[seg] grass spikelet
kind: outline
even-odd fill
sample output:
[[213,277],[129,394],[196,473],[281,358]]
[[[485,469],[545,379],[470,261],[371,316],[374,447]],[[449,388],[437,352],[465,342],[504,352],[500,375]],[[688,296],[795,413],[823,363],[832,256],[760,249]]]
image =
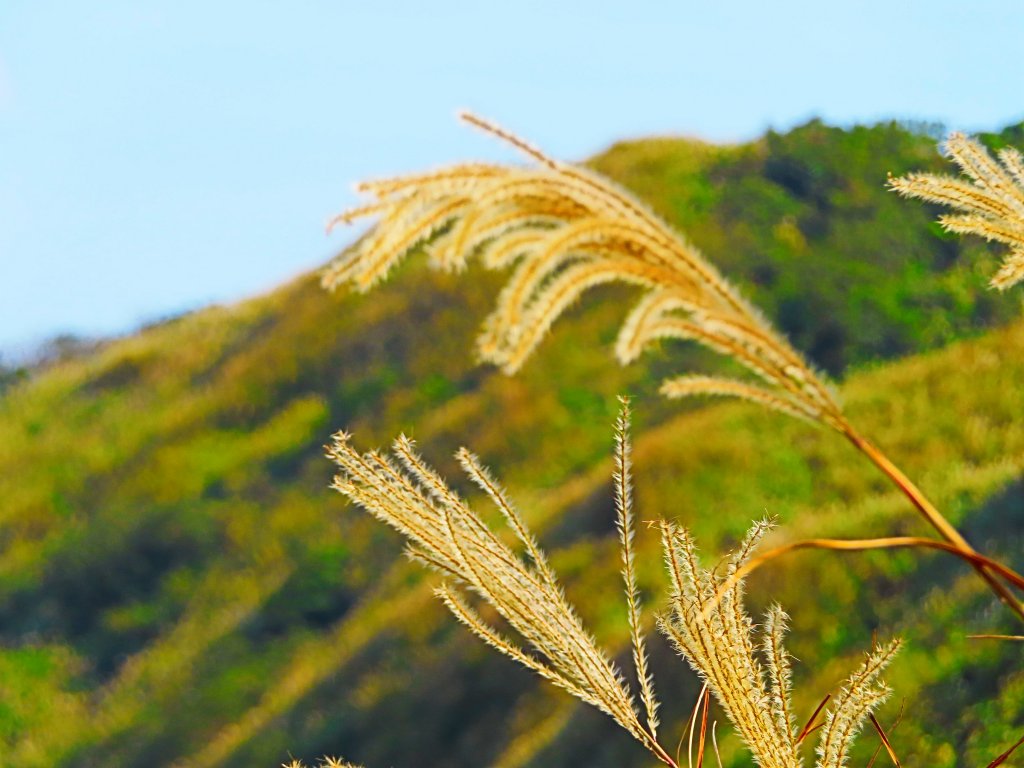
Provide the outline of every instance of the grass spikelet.
[[995,159],[980,142],[956,131],[943,144],[944,151],[959,168],[966,179],[937,174],[915,173],[889,180],[890,188],[904,196],[944,205],[964,213],[960,215],[945,215],[938,218],[941,225],[948,231],[960,234],[974,234],[1010,247],[1000,268],[991,279],[991,286],[999,290],[1004,290],[1024,280],[1024,162],[1016,148],[1003,148]]
[[791,671],[791,658],[782,641],[788,624],[788,616],[779,605],[773,605],[766,614],[762,641],[763,653],[767,663],[769,686],[769,698],[778,729],[787,737],[791,748],[796,748],[795,725],[790,702],[792,694]]
[[646,648],[640,620],[641,608],[640,598],[635,572],[633,539],[635,530],[633,506],[630,428],[630,411],[628,398],[620,398],[621,408],[616,427],[615,467],[613,477],[615,492],[615,500],[623,566],[622,573],[624,581],[634,664],[650,734],[656,738],[658,725],[657,710],[659,705],[655,695],[653,679],[649,668]]
[[[790,659],[782,643],[787,619],[778,606],[769,609],[761,635],[760,650],[767,663],[767,671],[755,655],[755,626],[742,607],[742,579],[737,577],[771,524],[756,523],[739,549],[729,558],[726,573],[720,576],[699,566],[694,542],[686,530],[667,522],[661,524],[666,560],[672,584],[671,613],[660,618],[659,626],[705,682],[737,729],[759,765],[765,768],[798,768],[802,763],[797,744],[812,730],[811,724],[796,738],[790,698]],[[876,650],[850,679],[827,713],[819,747],[818,768],[842,768],[848,750],[865,718],[889,691],[875,680],[894,655],[899,645],[896,641]]]
[[822,414],[809,410],[805,404],[749,383],[735,379],[697,375],[687,375],[664,381],[660,389],[661,393],[670,398],[702,396],[730,396],[744,399],[797,418],[812,420],[823,418]]
[[879,676],[899,650],[900,640],[895,640],[878,647],[868,655],[861,667],[851,676],[827,713],[826,720],[817,751],[819,758],[817,768],[842,768],[846,763],[850,745],[871,712],[889,696],[891,690],[882,683],[876,682]]

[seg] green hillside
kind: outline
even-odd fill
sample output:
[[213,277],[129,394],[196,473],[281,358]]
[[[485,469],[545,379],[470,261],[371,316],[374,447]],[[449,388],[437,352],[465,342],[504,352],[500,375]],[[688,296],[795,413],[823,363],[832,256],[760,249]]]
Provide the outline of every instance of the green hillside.
[[[324,294],[310,275],[259,299],[172,320],[10,383],[0,396],[0,764],[15,766],[255,766],[335,752],[374,768],[389,766],[647,765],[647,756],[603,717],[548,689],[460,629],[429,594],[434,581],[401,558],[398,538],[326,489],[332,473],[321,447],[335,429],[347,428],[363,448],[382,444],[406,430],[447,477],[456,480],[455,447],[469,444],[499,475],[535,527],[587,622],[609,647],[625,650],[627,630],[618,581],[609,460],[616,393],[634,394],[639,517],[674,516],[693,528],[710,562],[759,517],[776,514],[781,524],[772,541],[810,535],[927,534],[906,503],[867,462],[833,434],[739,404],[699,408],[659,399],[656,385],[670,371],[718,365],[699,350],[672,344],[627,369],[613,364],[609,347],[633,294],[623,289],[598,290],[565,318],[520,375],[510,378],[474,363],[470,346],[502,277],[476,270],[443,276],[411,262],[385,286],[366,296]],[[931,139],[891,125],[841,130],[814,123],[746,145],[715,147],[671,138],[618,144],[592,161],[594,167],[626,184],[687,233],[819,364],[840,378],[849,417],[901,464],[980,548],[1021,569],[1024,520],[1024,331],[1018,294],[994,295],[984,285],[997,260],[984,244],[938,236],[932,210],[883,191],[885,172],[943,168]],[[892,739],[905,765],[984,765],[1016,739],[1024,714],[1024,678],[1017,645],[965,639],[968,633],[1019,630],[968,569],[945,555],[799,553],[760,572],[750,582],[753,609],[778,600],[792,613],[798,706],[807,715],[877,635],[901,634],[908,644],[888,677],[897,693],[880,718],[890,724],[904,699],[906,712]],[[683,662],[654,640],[654,660],[669,729],[681,728],[699,688]],[[640,577],[653,605],[664,585],[656,537],[640,531]],[[720,723],[723,757],[730,766],[749,762]],[[863,765],[878,742],[868,735],[857,758]]]

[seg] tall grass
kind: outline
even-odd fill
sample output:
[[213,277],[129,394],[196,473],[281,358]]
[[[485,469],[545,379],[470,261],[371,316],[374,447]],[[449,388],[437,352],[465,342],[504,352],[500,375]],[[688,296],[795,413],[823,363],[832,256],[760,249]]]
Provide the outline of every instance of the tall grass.
[[[614,484],[628,619],[638,691],[633,691],[608,654],[598,646],[567,599],[541,548],[498,483],[470,452],[462,448],[456,457],[469,477],[496,505],[523,554],[516,553],[418,454],[408,437],[395,440],[391,455],[356,452],[347,433],[337,434],[328,454],[341,469],[333,487],[408,539],[408,557],[438,571],[446,580],[435,592],[459,621],[490,646],[606,714],[663,764],[676,768],[679,760],[658,738],[658,704],[648,664],[631,546],[634,534],[628,404],[624,403],[617,430]],[[672,586],[671,609],[657,620],[661,629],[709,687],[763,768],[796,768],[803,763],[798,749],[802,737],[791,715],[790,660],[781,643],[787,617],[777,605],[768,612],[762,641],[742,606],[743,578],[732,578],[744,566],[770,525],[757,523],[737,551],[728,558],[724,576],[700,567],[691,534],[671,522],[661,523],[666,565]],[[900,645],[894,642],[877,647],[854,674],[825,716],[818,747],[818,768],[840,768],[861,725],[889,691],[876,680]],[[471,594],[497,612],[527,646],[507,636],[471,604]],[[768,664],[766,673],[755,650],[760,646]]]
[[[731,396],[823,425],[839,433],[883,472],[954,552],[966,559],[1004,603],[1024,621],[1024,606],[1000,573],[992,568],[903,471],[847,420],[831,386],[699,252],[626,191],[591,172],[554,160],[523,140],[482,119],[466,113],[465,121],[511,144],[534,163],[526,167],[466,164],[428,173],[360,183],[356,188],[374,199],[369,204],[343,212],[329,226],[375,215],[379,220],[376,229],[333,262],[324,272],[323,284],[331,289],[347,282],[363,292],[383,280],[392,267],[416,248],[425,249],[436,268],[459,271],[476,255],[490,268],[514,268],[477,342],[477,354],[512,374],[520,368],[557,318],[588,289],[611,281],[641,286],[645,292],[620,329],[615,349],[619,362],[629,363],[662,338],[692,340],[735,361],[753,376],[741,379],[689,374],[664,381],[660,390],[668,397]],[[974,193],[970,200],[983,200],[1002,217],[991,225],[1007,231],[1024,221],[1024,197],[1004,172],[1007,183]],[[986,180],[995,173],[972,152],[964,165]],[[916,177],[915,190],[932,177]],[[960,190],[965,184],[949,181],[942,183]]]
[[[743,379],[689,374],[663,381],[661,392],[668,397],[732,396],[830,428],[847,439],[897,487],[941,538],[899,537],[853,541],[814,539],[793,542],[758,556],[753,553],[771,524],[757,522],[737,550],[711,571],[700,564],[692,534],[671,521],[658,521],[671,591],[669,610],[657,617],[658,627],[703,680],[761,767],[792,768],[802,765],[801,744],[820,727],[816,767],[841,768],[858,731],[870,719],[894,763],[899,759],[871,711],[890,693],[877,679],[899,648],[898,640],[877,646],[847,681],[818,726],[814,724],[828,697],[803,728],[798,728],[791,704],[791,660],[782,643],[789,618],[779,606],[769,608],[760,631],[742,607],[744,579],[758,565],[797,548],[854,549],[907,547],[939,549],[965,559],[998,597],[1023,619],[1024,607],[1013,590],[1024,588],[1024,579],[1006,566],[978,553],[921,491],[880,449],[861,435],[847,419],[832,387],[694,247],[626,192],[593,173],[556,161],[517,137],[472,115],[464,120],[510,143],[533,163],[526,167],[470,164],[358,185],[373,201],[336,217],[330,225],[379,216],[378,227],[328,267],[322,280],[329,289],[348,282],[364,292],[385,278],[392,266],[415,249],[427,250],[434,267],[459,272],[474,255],[489,267],[514,269],[477,341],[477,354],[512,374],[521,368],[557,318],[588,289],[612,281],[641,286],[644,296],[624,321],[615,346],[619,361],[627,364],[662,339],[691,340],[731,359],[751,374]],[[508,536],[499,535],[420,457],[410,439],[398,437],[390,454],[357,452],[346,433],[337,434],[328,454],[341,469],[333,487],[407,538],[409,557],[439,572],[446,580],[435,592],[459,621],[490,646],[612,718],[659,762],[676,768],[682,758],[659,740],[658,699],[647,657],[640,592],[636,581],[628,402],[624,401],[617,429],[614,481],[619,539],[635,685],[631,685],[581,622],[532,533],[491,473],[465,448],[456,455],[464,471],[504,516]],[[1000,153],[1001,167],[976,143],[955,134],[945,146],[973,183],[922,174],[889,181],[897,192],[959,207],[968,215],[942,218],[948,230],[976,233],[1011,245],[1011,252],[992,285],[1003,289],[1024,278],[1024,163],[1012,149]],[[702,694],[690,722],[691,749],[702,699],[704,711],[698,739],[697,765],[702,763],[707,733],[707,698]],[[473,603],[482,603],[516,634],[513,638]]]
[[998,151],[998,162],[978,141],[954,131],[942,145],[946,153],[958,166],[966,179],[943,175],[917,173],[890,179],[890,187],[901,195],[944,205],[961,212],[941,216],[939,221],[947,231],[960,234],[974,234],[1009,246],[1010,250],[1000,268],[991,279],[991,287],[1004,290],[1024,280],[1024,157],[1014,147],[1005,147]]

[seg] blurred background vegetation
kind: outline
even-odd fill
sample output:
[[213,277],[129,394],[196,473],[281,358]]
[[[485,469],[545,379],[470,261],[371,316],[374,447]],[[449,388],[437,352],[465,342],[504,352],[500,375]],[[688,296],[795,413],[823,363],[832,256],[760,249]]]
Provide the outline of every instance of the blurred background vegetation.
[[[337,428],[353,431],[360,446],[383,445],[402,430],[417,438],[426,456],[455,482],[454,448],[466,443],[501,477],[537,531],[589,625],[609,647],[627,653],[626,617],[619,586],[609,466],[617,393],[634,395],[638,514],[677,518],[692,528],[711,559],[735,542],[753,518],[775,514],[781,523],[773,542],[811,535],[927,534],[906,503],[860,455],[825,431],[740,404],[682,405],[658,398],[657,383],[669,373],[721,365],[699,349],[672,343],[627,369],[614,365],[609,347],[634,294],[621,287],[602,288],[569,313],[521,374],[510,378],[474,363],[470,346],[502,277],[472,268],[467,276],[440,275],[412,262],[371,295],[325,294],[310,275],[252,301],[177,317],[109,342],[56,341],[37,365],[0,371],[0,763],[13,766],[253,766],[337,753],[370,766],[463,766],[646,765],[649,758],[607,719],[546,686],[457,627],[430,595],[432,580],[401,559],[399,539],[327,489],[332,470],[320,447]],[[589,164],[635,191],[698,245],[839,385],[849,413],[924,489],[981,550],[1024,568],[1024,328],[1019,291],[1001,295],[985,289],[999,258],[982,242],[945,236],[934,223],[935,211],[884,191],[886,173],[945,169],[935,150],[935,127],[891,123],[842,129],[814,122],[746,144],[721,147],[669,138],[617,143]],[[983,765],[1015,740],[1024,717],[1024,678],[1018,645],[966,639],[971,633],[1019,630],[964,565],[939,554],[800,554],[766,568],[750,581],[752,610],[778,600],[791,612],[799,708],[805,718],[877,635],[901,634],[908,642],[888,678],[897,693],[879,717],[888,726],[904,710],[892,740],[905,765]],[[684,663],[657,639],[652,644],[669,742],[675,740],[699,689]],[[638,564],[649,607],[664,589],[657,538],[640,531]],[[750,762],[720,722],[720,743],[728,766]],[[1022,145],[1024,123],[983,138]],[[856,759],[865,763],[878,741],[867,734]]]

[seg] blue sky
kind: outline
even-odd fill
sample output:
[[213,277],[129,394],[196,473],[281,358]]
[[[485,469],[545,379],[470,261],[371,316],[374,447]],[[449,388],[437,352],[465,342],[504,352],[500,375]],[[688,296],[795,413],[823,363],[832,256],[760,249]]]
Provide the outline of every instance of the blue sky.
[[353,202],[352,181],[464,159],[508,159],[507,151],[455,122],[454,112],[463,106],[495,119],[561,157],[581,159],[619,138],[653,134],[687,134],[725,142],[752,138],[768,127],[787,128],[816,114],[840,125],[892,117],[941,121],[952,127],[987,130],[1024,118],[1023,2],[1005,1],[716,2],[460,2],[164,2],[3,0],[0,9],[0,355],[15,356],[55,333],[113,334],[167,314],[258,293],[323,262],[346,241],[346,232],[325,238],[322,227],[331,214]]

